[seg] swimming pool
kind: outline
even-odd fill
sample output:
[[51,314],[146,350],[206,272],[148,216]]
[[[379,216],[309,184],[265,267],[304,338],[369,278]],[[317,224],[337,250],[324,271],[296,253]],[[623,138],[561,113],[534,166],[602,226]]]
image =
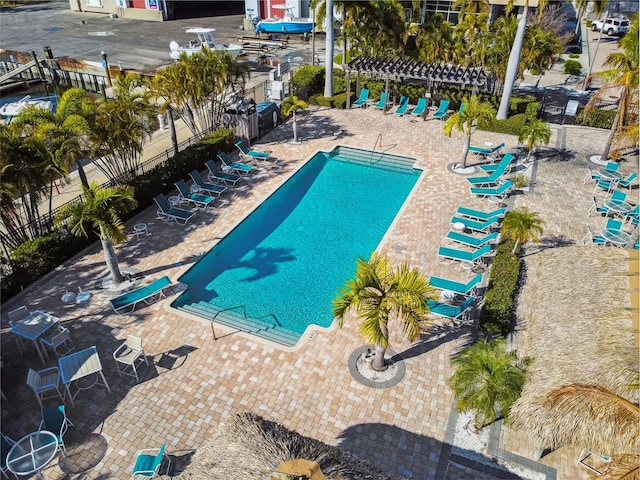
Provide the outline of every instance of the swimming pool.
[[172,306],[288,346],[294,346],[310,324],[328,328],[333,321],[331,301],[344,283],[353,276],[357,256],[367,258],[374,251],[416,183],[421,171],[413,168],[414,159],[380,154],[344,147],[338,147],[330,152],[319,152],[182,276],[178,280],[188,286],[187,291],[173,302]]

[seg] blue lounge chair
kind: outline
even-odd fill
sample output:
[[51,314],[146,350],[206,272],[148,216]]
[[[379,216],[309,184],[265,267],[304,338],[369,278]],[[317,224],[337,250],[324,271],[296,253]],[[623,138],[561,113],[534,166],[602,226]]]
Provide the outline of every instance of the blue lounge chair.
[[494,210],[490,212],[486,212],[465,207],[458,207],[457,213],[466,217],[477,220],[484,221],[496,217],[501,217],[505,215],[506,209],[504,208],[499,208]]
[[480,165],[481,169],[488,173],[501,169],[506,172],[510,164],[515,158],[513,154],[507,152],[503,157],[499,163],[495,164],[484,165]]
[[484,156],[488,156],[496,154],[503,148],[505,147],[505,143],[501,143],[494,147],[489,148],[485,147],[471,146],[469,147],[469,151],[475,154]]
[[161,194],[153,198],[159,208],[157,211],[157,218],[161,219],[166,218],[173,219],[179,224],[185,225],[189,220],[195,216],[195,212],[171,206],[164,194]]
[[238,149],[240,153],[241,158],[249,161],[254,159],[265,161],[269,159],[270,155],[269,153],[250,149],[245,145],[243,141],[240,140],[235,143],[235,145]]
[[440,101],[440,103],[439,107],[433,114],[433,118],[439,119],[441,120],[445,120],[447,116],[452,112],[448,109],[450,101],[446,99],[444,99]]
[[453,230],[448,233],[446,238],[460,244],[475,248],[480,248],[487,244],[498,240],[500,232],[496,231],[488,234],[483,237],[477,237],[458,232]]
[[134,311],[138,303],[143,301],[148,304],[161,298],[165,297],[164,290],[172,286],[171,282],[167,276],[163,276],[150,284],[127,292],[110,300],[111,305],[113,309],[117,314],[121,314],[130,309],[127,313],[130,313]]
[[476,298],[470,295],[464,302],[457,306],[428,299],[427,300],[427,305],[429,308],[431,314],[442,317],[448,318],[454,321],[462,319],[467,315],[474,305]]
[[488,176],[472,177],[466,178],[468,182],[472,185],[477,186],[483,186],[494,185],[500,182],[500,178],[505,172],[506,168],[498,168]]
[[489,244],[485,244],[482,248],[472,251],[461,250],[448,247],[440,247],[438,250],[438,258],[444,263],[453,263],[454,261],[467,262],[474,264],[478,264],[484,256],[490,255],[492,252],[492,246]]
[[360,95],[358,99],[353,102],[352,107],[358,107],[362,108],[366,107],[366,106],[368,99],[369,94],[369,90],[365,88],[364,88],[360,90]]
[[638,173],[634,172],[633,171],[626,179],[622,179],[618,181],[618,185],[623,187],[626,188],[630,188],[632,183],[636,178]]
[[189,175],[195,184],[199,186],[201,191],[205,191],[207,193],[211,195],[220,196],[225,190],[226,192],[227,187],[222,185],[205,182],[202,178],[200,174],[197,170],[193,170]]
[[[225,152],[221,152],[217,155],[221,162],[223,166],[223,170],[227,169],[239,175],[245,175],[251,172],[254,167],[250,165],[244,163],[236,162],[232,161],[229,157]],[[213,163],[213,160],[209,160],[204,164],[208,166],[209,161]]]
[[187,185],[185,181],[182,179],[175,183],[177,189],[181,200],[186,201],[200,207],[205,208],[214,202],[215,198],[210,196],[199,194],[201,193],[192,193],[190,189]]
[[473,231],[481,232],[485,232],[489,231],[493,227],[499,226],[500,219],[497,217],[493,217],[482,222],[473,220],[469,218],[463,217],[458,217],[454,216],[451,220],[452,224],[458,223],[462,223],[465,227]]
[[144,478],[153,478],[157,477],[164,459],[166,458],[168,463],[167,468],[167,473],[170,471],[171,461],[169,457],[165,455],[166,445],[165,443],[158,449],[145,449],[138,451],[135,464],[132,471],[132,479],[140,476]]
[[209,179],[224,183],[226,185],[235,186],[237,182],[241,179],[240,175],[229,173],[224,172],[216,166],[214,162],[206,164],[207,168],[209,171]]
[[482,281],[483,273],[479,273],[465,284],[447,279],[431,276],[429,282],[434,287],[438,289],[451,291],[452,292],[463,295],[469,295]]
[[492,197],[505,198],[509,193],[509,191],[515,186],[511,180],[507,180],[507,181],[495,188],[470,187],[470,190],[472,194],[482,197]]
[[411,115],[418,116],[420,116],[424,114],[428,106],[428,99],[424,97],[420,97],[422,98],[419,98],[416,107],[412,110]]
[[405,96],[401,96],[398,106],[394,113],[398,115],[403,115],[406,113],[409,106],[409,97]]
[[388,93],[386,92],[382,92],[381,97],[378,102],[374,106],[374,108],[379,109],[385,109],[387,104],[389,103],[388,100]]

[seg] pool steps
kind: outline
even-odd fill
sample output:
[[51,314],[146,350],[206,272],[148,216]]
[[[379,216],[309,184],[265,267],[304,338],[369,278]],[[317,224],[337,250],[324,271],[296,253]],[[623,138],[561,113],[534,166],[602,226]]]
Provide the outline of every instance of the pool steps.
[[350,147],[340,146],[338,150],[331,153],[328,157],[334,159],[348,161],[352,163],[367,165],[373,165],[378,168],[384,168],[399,171],[414,171],[415,158],[394,155],[380,151],[373,152]]
[[301,335],[285,328],[278,326],[273,322],[263,320],[244,316],[242,309],[235,310],[231,309],[221,309],[202,301],[191,303],[188,301],[180,305],[176,305],[177,308],[184,311],[206,319],[262,338],[289,347],[295,346],[301,337]]

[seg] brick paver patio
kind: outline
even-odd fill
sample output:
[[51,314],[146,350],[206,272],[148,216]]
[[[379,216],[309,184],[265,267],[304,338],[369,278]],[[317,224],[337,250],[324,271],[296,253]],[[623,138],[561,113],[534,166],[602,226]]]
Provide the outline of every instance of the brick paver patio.
[[[469,340],[469,328],[445,325],[411,345],[392,330],[393,349],[404,354],[407,373],[400,385],[384,390],[369,389],[353,380],[346,367],[349,354],[363,343],[352,320],[342,329],[319,329],[302,339],[295,351],[287,351],[217,325],[214,339],[210,322],[184,316],[168,307],[171,299],[139,308],[131,315],[115,316],[98,287],[106,272],[100,245],[96,243],[3,307],[4,311],[21,304],[55,314],[70,329],[77,349],[96,345],[113,394],[98,386],[79,393],[74,408],[67,403],[68,415],[75,425],[65,436],[68,452],[43,470],[45,478],[129,478],[137,449],[155,447],[165,442],[174,461],[173,475],[177,475],[221,421],[238,412],[251,411],[301,433],[347,450],[397,476],[420,479],[436,479],[446,429],[452,412],[453,397],[445,383],[451,372],[449,357]],[[291,144],[291,124],[283,125],[263,139],[258,147],[270,150],[278,161],[259,165],[258,172],[245,182],[246,186],[224,196],[222,204],[212,211],[200,211],[186,227],[156,219],[153,206],[129,222],[126,229],[132,233],[134,223],[146,222],[151,236],[130,239],[116,248],[122,268],[142,272],[144,284],[164,274],[175,280],[318,150],[330,150],[341,144],[370,150],[378,139],[378,149],[416,158],[423,175],[378,249],[395,261],[408,261],[425,274],[465,280],[465,273],[437,261],[436,250],[443,243],[452,214],[459,205],[487,209],[489,202],[471,197],[465,178],[447,171],[447,165],[458,160],[463,141],[462,136],[444,137],[440,121],[418,121],[370,110],[315,110],[300,121],[301,144]],[[579,243],[588,221],[597,229],[604,225],[603,218],[587,217],[593,184],[583,184],[587,153],[600,153],[608,132],[568,127],[567,147],[573,156],[557,155],[535,162],[536,183],[532,195],[514,195],[515,206],[526,205],[538,212],[546,222],[545,235],[562,237],[567,241]],[[28,367],[43,368],[32,350],[20,357],[2,314],[2,389],[8,400],[2,402],[2,431],[16,439],[38,428],[40,414],[35,397],[25,382]],[[143,337],[146,354],[153,359],[150,367],[140,366],[141,382],[118,376],[111,354],[129,333]],[[558,470],[560,480],[585,476],[575,465],[575,449],[563,448],[541,460]],[[521,432],[505,430],[499,448],[530,458],[535,445]],[[78,285],[95,295],[84,307],[64,305],[60,300],[66,288],[77,290]],[[449,470],[449,478],[493,478],[458,463]],[[514,137],[478,131],[472,143],[505,141],[510,148],[517,144]],[[624,171],[634,168],[630,163],[622,165]]]

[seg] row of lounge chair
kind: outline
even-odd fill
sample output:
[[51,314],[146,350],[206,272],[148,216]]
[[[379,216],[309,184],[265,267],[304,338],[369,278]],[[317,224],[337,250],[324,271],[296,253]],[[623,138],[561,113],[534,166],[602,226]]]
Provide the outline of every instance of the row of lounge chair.
[[[205,181],[198,170],[193,170],[189,175],[196,187],[194,192],[187,184],[185,180],[178,180],[175,184],[181,204],[186,203],[205,209],[214,203],[216,199],[230,187],[235,186],[240,179],[251,172],[254,167],[250,164],[232,161],[226,153],[222,152],[217,155],[221,163],[219,168],[212,159],[205,162],[208,173],[208,181]],[[110,300],[110,305],[117,314],[132,313],[140,302],[149,304],[174,292],[174,285],[167,276],[162,276],[149,284],[129,291]],[[153,198],[158,208],[157,214],[158,218],[175,220],[179,224],[185,224],[196,215],[195,211],[182,208],[172,205],[164,194],[161,194]],[[235,143],[243,159],[266,161],[271,157],[268,153],[249,149],[241,140]]]
[[[506,212],[506,208],[498,208],[488,212],[460,206],[451,220],[452,225],[461,224],[467,230],[472,230],[472,234],[451,230],[445,237],[450,241],[450,245],[439,247],[438,256],[441,262],[450,264],[457,261],[471,272],[487,258],[494,254],[493,245],[499,238],[499,231],[490,231],[499,225]],[[454,322],[466,319],[477,305],[477,287],[482,283],[483,273],[476,273],[468,282],[464,283],[440,277],[430,276],[430,284],[443,292],[440,296],[465,296],[464,300],[454,304],[443,301],[428,300],[427,303],[432,314],[450,319]]]
[[[419,98],[417,104],[412,107],[409,103],[409,96],[402,96],[394,113],[401,116],[408,114],[414,116],[423,116],[428,109],[428,98],[424,97]],[[448,108],[450,103],[448,99],[442,99],[439,106],[433,113],[432,118],[444,120],[454,111]],[[363,88],[360,92],[359,98],[353,102],[352,107],[365,108],[369,101],[369,89]],[[386,109],[390,104],[387,92],[383,92],[380,99],[372,106],[376,109]],[[464,104],[460,108],[459,112],[464,108]]]

